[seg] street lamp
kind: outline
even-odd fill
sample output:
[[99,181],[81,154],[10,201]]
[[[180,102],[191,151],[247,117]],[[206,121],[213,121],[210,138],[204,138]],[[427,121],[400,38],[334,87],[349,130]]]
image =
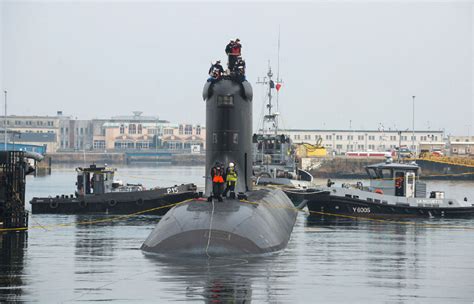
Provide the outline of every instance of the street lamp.
[[415,138],[414,134],[415,124],[415,97],[417,96],[412,96],[413,104],[413,108],[412,115],[413,113],[412,122],[412,149],[414,150],[415,156],[417,151],[417,150],[415,146]]
[[6,152],[7,148],[7,90],[4,90],[5,107],[4,124],[4,149]]

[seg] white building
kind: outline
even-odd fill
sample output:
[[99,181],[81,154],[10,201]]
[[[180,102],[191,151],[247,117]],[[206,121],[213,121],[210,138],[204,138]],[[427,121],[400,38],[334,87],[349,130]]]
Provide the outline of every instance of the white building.
[[346,152],[361,151],[380,151],[380,152],[393,150],[399,146],[405,146],[413,151],[420,152],[420,146],[429,145],[436,147],[441,146],[445,147],[444,135],[443,131],[437,131],[429,130],[425,131],[419,130],[412,131],[378,130],[326,130],[316,129],[312,130],[298,129],[289,129],[285,130],[281,130],[281,132],[290,136],[294,143],[303,143],[316,144],[320,141],[322,146],[326,147],[329,151],[333,151],[337,154],[342,154]]

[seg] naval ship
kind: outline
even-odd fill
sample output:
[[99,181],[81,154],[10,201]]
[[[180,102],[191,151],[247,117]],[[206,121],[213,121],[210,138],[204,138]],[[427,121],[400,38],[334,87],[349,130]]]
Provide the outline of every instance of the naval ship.
[[267,85],[267,90],[266,107],[268,112],[263,117],[262,124],[262,128],[252,137],[254,153],[253,164],[253,172],[256,185],[269,185],[281,187],[283,189],[305,189],[311,187],[313,180],[313,176],[308,172],[304,170],[298,169],[298,164],[296,160],[296,150],[289,135],[284,134],[279,132],[279,113],[272,110],[276,107],[272,103],[274,91],[277,90],[277,95],[281,84],[279,77],[274,81],[271,67],[269,65],[267,75],[256,83]]
[[241,75],[231,72],[223,76],[206,82],[202,93],[206,106],[206,177],[205,196],[212,196],[212,183],[210,175],[211,168],[217,163],[227,164],[234,163],[239,176],[236,186],[237,198],[224,198],[222,203],[213,198],[209,199],[204,197],[184,202],[172,208],[158,223],[141,247],[144,252],[165,255],[189,255],[195,257],[238,256],[270,253],[284,249],[289,241],[297,215],[297,210],[282,190],[269,188],[254,190],[252,180],[252,105],[253,93],[251,84]]

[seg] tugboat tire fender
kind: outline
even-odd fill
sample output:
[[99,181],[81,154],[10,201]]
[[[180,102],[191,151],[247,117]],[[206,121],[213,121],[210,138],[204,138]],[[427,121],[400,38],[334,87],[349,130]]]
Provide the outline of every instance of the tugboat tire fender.
[[84,208],[85,207],[87,206],[87,202],[85,201],[80,201],[79,204],[79,206]]
[[140,206],[143,205],[144,201],[143,198],[139,198],[136,202],[136,205]]
[[116,206],[117,202],[116,200],[110,200],[108,203],[109,206],[111,207]]
[[49,200],[49,206],[51,209],[55,209],[57,208],[59,204],[58,201],[54,201],[51,197]]

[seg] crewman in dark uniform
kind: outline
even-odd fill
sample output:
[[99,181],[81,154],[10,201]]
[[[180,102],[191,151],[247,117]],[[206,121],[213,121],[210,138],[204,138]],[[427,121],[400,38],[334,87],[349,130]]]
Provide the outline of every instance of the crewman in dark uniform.
[[234,67],[234,74],[240,77],[242,81],[245,80],[245,70],[246,64],[244,60],[243,60],[241,56],[240,55],[237,59],[237,60]]
[[229,40],[231,41],[226,45],[225,52],[228,57],[228,69],[231,70],[230,67],[230,63],[231,59],[230,58],[232,51],[233,46],[235,42],[233,40]]
[[224,72],[222,65],[220,64],[221,62],[222,61],[218,60],[213,64],[212,64],[210,68],[208,74],[212,77],[216,76],[216,78],[220,78],[221,76]]
[[213,187],[213,192],[211,198],[217,198],[219,202],[223,201],[221,195],[223,191],[224,181],[225,183],[224,176],[224,170],[222,165],[218,162],[216,162],[214,167],[211,168],[211,176]]

